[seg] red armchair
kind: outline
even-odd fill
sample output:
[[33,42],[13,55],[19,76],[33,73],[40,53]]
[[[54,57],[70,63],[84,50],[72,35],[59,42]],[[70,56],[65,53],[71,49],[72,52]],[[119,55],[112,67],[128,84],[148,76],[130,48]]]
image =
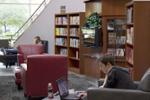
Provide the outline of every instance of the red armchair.
[[36,45],[38,44],[25,44],[27,45],[23,44],[25,45],[19,45],[18,48],[18,60],[19,66],[21,63],[25,63],[28,55],[42,54],[44,53],[44,49],[43,45],[38,45],[40,44]]
[[63,76],[67,78],[67,61],[67,57],[59,55],[32,55],[27,57],[27,66],[26,66],[22,64],[22,82],[24,93],[25,95],[29,97],[40,96],[47,96],[47,87],[49,82],[52,83],[54,93],[55,92],[58,90],[57,87],[56,80]]
[[[18,51],[17,58],[18,58],[18,62],[19,66],[21,63],[25,63],[27,60],[27,56],[31,55],[42,54],[44,53],[44,49],[43,45],[31,44],[23,44],[25,45],[20,45],[17,47]],[[20,67],[16,67],[15,70],[15,80],[16,84],[18,87],[19,90],[21,87],[21,71]]]

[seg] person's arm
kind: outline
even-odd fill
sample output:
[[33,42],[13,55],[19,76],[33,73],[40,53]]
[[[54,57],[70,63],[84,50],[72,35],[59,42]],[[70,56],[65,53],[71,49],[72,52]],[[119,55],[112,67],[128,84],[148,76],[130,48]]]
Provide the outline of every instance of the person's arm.
[[115,86],[116,82],[116,78],[115,71],[117,70],[112,70],[107,74],[107,78],[105,83],[104,81],[103,87],[108,88],[113,88]]
[[104,88],[105,83],[106,85],[107,78],[107,74],[104,79],[104,81],[102,85],[98,87],[103,88]]

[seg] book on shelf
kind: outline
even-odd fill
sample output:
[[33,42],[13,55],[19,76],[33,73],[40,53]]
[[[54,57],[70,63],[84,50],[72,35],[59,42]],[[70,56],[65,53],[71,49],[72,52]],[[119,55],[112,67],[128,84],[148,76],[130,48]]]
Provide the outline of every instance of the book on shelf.
[[126,50],[126,58],[127,62],[133,65],[133,49],[129,47],[127,47]]
[[65,38],[56,38],[55,44],[61,46],[67,46],[67,39]]
[[80,20],[79,16],[71,16],[70,19],[70,25],[79,25],[80,24]]
[[115,44],[116,42],[116,33],[114,32],[109,32],[108,35],[108,44]]
[[119,45],[125,45],[126,41],[126,36],[117,36],[116,39],[116,44]]
[[61,35],[59,36],[67,36],[68,32],[67,33],[67,28],[55,28],[55,35],[57,36]]
[[127,41],[126,39],[127,43],[128,43],[132,45],[134,40],[134,27],[131,27],[127,29]]
[[56,22],[55,20],[56,25],[67,25],[68,23],[67,17],[56,17]]
[[123,56],[121,57],[125,56],[125,49],[124,49],[118,48],[120,49],[116,49],[116,56],[121,56],[119,57]]
[[76,51],[76,59],[79,59],[79,51]]
[[116,52],[114,48],[111,48],[107,49],[107,54],[114,56],[115,56],[115,52]]
[[79,28],[70,28],[70,36],[78,36],[79,32]]
[[70,38],[70,47],[73,47],[78,48],[79,46],[79,39]]
[[63,55],[67,55],[67,49],[63,48],[60,49],[60,54]]
[[133,8],[131,7],[127,9],[127,24],[129,24],[133,22]]
[[125,56],[125,49],[119,48],[115,49],[117,48],[110,48],[107,50],[107,54],[109,54],[113,56],[117,56],[121,57]]

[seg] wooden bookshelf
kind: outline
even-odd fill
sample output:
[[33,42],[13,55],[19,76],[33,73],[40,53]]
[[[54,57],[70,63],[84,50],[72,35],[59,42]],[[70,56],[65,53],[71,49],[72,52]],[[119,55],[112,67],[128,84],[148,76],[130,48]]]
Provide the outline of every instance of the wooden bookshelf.
[[70,13],[60,14],[55,14],[55,54],[57,54],[66,55],[68,58],[69,70],[73,71],[77,73],[80,73],[80,54],[79,56],[80,48],[80,39],[81,29],[84,19],[84,13],[82,12],[78,12],[74,13]]
[[139,1],[134,1],[127,3],[126,7],[127,15],[127,20],[126,31],[127,29],[126,38],[127,36],[126,45],[126,57],[127,67],[128,67],[132,70],[133,74],[134,81],[135,80],[140,80],[144,73],[150,66],[150,52],[149,54],[150,48],[150,44],[149,46],[150,40],[150,27],[149,29],[150,23],[150,1],[142,1],[137,0]]
[[110,55],[114,56],[116,65],[125,66],[125,49],[126,33],[126,29],[125,25],[126,23],[125,16],[119,17],[116,16],[116,17],[111,18],[111,17],[107,19],[107,38],[108,36],[107,41],[107,54],[112,54]]
[[[97,78],[104,77],[104,73],[103,75],[99,70],[99,68],[98,63],[97,63],[95,58],[88,57],[85,55],[93,55],[97,54],[100,55],[108,52],[108,49],[111,49],[116,48],[116,44],[109,45],[108,37],[110,31],[107,29],[109,21],[113,20],[122,19],[126,18],[125,14],[126,14],[125,4],[132,0],[90,0],[86,2],[85,3],[86,12],[85,13],[86,17],[90,15],[90,14],[94,12],[98,12],[102,18],[102,32],[103,36],[102,37],[103,45],[101,47],[97,48],[84,47],[83,44],[82,40],[81,43],[81,54],[80,59],[81,61],[82,71],[85,75]],[[126,64],[125,60],[125,56],[116,56],[116,62],[121,66],[125,66]],[[122,32],[124,33],[121,35],[126,37],[126,33]],[[125,45],[122,45],[121,48],[125,48]],[[127,30],[121,29],[124,31],[126,31]],[[118,49],[120,48],[118,47],[117,47]]]

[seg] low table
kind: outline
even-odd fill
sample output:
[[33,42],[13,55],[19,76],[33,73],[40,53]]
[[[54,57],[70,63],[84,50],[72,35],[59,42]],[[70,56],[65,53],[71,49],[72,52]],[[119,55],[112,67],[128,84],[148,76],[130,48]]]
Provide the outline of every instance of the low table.
[[[75,91],[72,89],[69,90],[70,94],[73,93],[77,93],[77,92],[81,93],[85,93],[86,94],[79,99],[81,100],[87,100],[87,96],[86,92],[82,91]],[[47,97],[41,100],[61,100],[59,95],[56,96],[55,95],[53,99],[50,99]]]
[[53,99],[50,99],[47,97],[41,100],[61,100],[59,95],[56,96],[55,95]]

